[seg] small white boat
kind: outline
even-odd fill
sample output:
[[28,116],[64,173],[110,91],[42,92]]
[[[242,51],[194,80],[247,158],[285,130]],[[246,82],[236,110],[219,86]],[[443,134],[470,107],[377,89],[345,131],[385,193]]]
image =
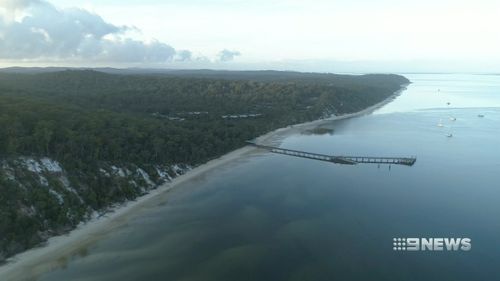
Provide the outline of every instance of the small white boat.
[[443,127],[442,120],[441,118],[439,122],[437,125],[439,127]]
[[453,137],[453,136],[450,132],[449,134],[445,135],[449,138]]
[[452,116],[449,117],[450,121],[456,121],[456,118]]

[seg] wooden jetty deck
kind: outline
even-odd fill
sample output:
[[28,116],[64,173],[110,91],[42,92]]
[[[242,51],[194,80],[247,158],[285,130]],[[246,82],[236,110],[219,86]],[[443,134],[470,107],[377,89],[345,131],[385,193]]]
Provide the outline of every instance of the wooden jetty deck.
[[262,145],[251,141],[247,141],[247,143],[256,147],[260,148],[265,149],[273,153],[305,158],[335,163],[338,164],[354,165],[359,164],[377,164],[400,165],[413,166],[416,161],[416,157],[381,157],[359,156],[339,156],[320,154],[307,152],[303,151],[293,150],[270,146]]

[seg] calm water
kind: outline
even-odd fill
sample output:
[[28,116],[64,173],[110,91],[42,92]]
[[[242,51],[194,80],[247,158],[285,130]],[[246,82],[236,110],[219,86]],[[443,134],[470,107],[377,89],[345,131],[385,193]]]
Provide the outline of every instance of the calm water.
[[[295,135],[284,139],[281,146],[329,154],[356,154],[398,156],[416,155],[418,159],[414,167],[384,166],[379,168],[375,165],[344,166],[266,153],[258,153],[174,190],[165,200],[87,249],[81,256],[71,258],[65,267],[42,276],[39,280],[198,280],[203,281],[274,280],[499,280],[500,271],[500,76],[458,75],[405,75],[413,82],[401,96],[373,114],[327,124],[335,132],[330,135]],[[396,252],[392,250],[392,237],[471,237],[473,250],[467,252]],[[445,137],[452,132],[453,138]],[[441,121],[444,127],[436,126]]]

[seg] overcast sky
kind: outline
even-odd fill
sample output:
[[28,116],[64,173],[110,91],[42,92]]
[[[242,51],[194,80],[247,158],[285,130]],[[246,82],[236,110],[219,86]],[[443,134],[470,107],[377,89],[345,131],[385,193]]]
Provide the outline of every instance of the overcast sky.
[[500,71],[500,0],[421,0],[417,1],[393,0],[275,0],[100,0],[96,1],[66,0],[0,0],[0,64],[4,66],[25,64],[42,65],[126,66],[195,68],[200,67],[238,69],[289,69],[313,71],[480,71]]

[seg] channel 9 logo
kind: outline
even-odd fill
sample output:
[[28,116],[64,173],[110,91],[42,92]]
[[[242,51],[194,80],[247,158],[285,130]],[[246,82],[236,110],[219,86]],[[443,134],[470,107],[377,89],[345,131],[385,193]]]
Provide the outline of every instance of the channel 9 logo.
[[396,251],[471,251],[471,238],[393,238],[393,250]]

